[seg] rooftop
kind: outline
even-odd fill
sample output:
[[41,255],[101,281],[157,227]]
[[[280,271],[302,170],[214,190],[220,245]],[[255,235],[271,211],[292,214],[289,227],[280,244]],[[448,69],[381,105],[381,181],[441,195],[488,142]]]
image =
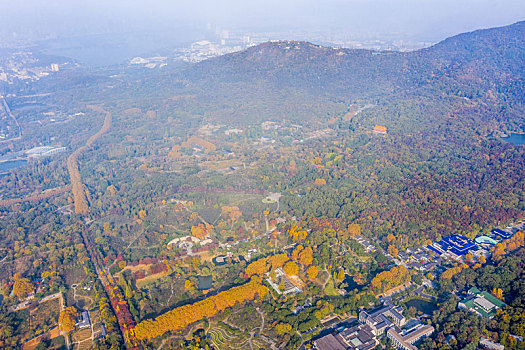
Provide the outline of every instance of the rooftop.
[[458,305],[461,308],[465,308],[475,312],[480,315],[486,317],[493,317],[497,309],[504,307],[506,304],[491,294],[485,291],[481,291],[474,287],[469,290],[470,297],[461,301]]

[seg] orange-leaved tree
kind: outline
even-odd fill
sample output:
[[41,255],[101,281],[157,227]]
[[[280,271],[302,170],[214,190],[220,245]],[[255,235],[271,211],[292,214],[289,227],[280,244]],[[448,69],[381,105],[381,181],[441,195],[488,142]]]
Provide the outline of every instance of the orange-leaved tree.
[[66,308],[60,312],[59,319],[59,329],[64,332],[68,333],[74,330],[78,314],[77,309],[76,311],[75,307],[71,306]]

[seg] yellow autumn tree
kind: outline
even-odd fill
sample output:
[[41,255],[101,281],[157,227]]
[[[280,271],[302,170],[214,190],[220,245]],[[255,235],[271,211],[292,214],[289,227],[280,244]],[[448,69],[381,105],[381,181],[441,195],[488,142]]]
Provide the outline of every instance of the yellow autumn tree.
[[378,274],[372,279],[371,284],[374,289],[378,291],[383,292],[387,290],[395,287],[407,282],[410,280],[410,273],[405,267],[401,265],[402,266],[395,266],[390,270],[384,271]]
[[399,252],[397,248],[393,245],[389,245],[388,248],[388,253],[395,258],[397,258]]
[[312,264],[313,258],[313,251],[311,247],[306,247],[299,253],[298,260],[303,266],[308,266]]
[[448,269],[443,272],[440,277],[444,279],[450,279],[455,275],[461,272],[462,271],[462,267],[461,266],[457,266]]
[[361,234],[361,230],[360,225],[356,223],[351,223],[353,224],[348,225],[348,231],[350,235],[350,237],[354,238],[356,236],[360,236]]
[[74,330],[75,328],[76,321],[78,316],[78,313],[75,307],[71,306],[66,308],[60,312],[59,319],[59,329],[64,332],[68,333]]
[[268,261],[271,266],[272,269],[275,269],[283,266],[289,259],[287,255],[285,254],[278,254],[268,257]]
[[221,209],[221,215],[226,216],[233,222],[233,221],[237,221],[242,217],[242,213],[238,207],[236,206],[223,206]]
[[283,270],[285,273],[286,274],[290,276],[295,275],[298,273],[299,269],[298,265],[294,262],[293,261],[289,261],[284,265]]
[[316,186],[321,186],[326,185],[326,180],[321,178],[317,178],[319,179],[316,179],[314,183],[315,183]]
[[498,288],[494,288],[492,292],[493,295],[497,298],[501,300],[504,300],[503,296],[503,292],[502,289]]
[[260,279],[255,278],[243,285],[221,292],[216,295],[197,302],[179,307],[160,315],[154,319],[143,320],[130,331],[130,335],[138,340],[152,339],[169,331],[175,331],[183,329],[189,325],[204,318],[209,318],[214,316],[219,312],[232,307],[238,303],[241,304],[246,301],[264,297],[269,289],[260,283]]
[[309,280],[314,281],[318,274],[318,270],[315,266],[311,265],[311,267],[310,265],[306,271],[307,277],[308,275]]
[[191,227],[191,234],[195,237],[201,240],[203,240],[207,237],[208,233],[204,224],[199,224],[199,225]]
[[307,236],[307,231],[297,224],[295,224],[289,229],[288,234],[290,238],[291,236],[294,242],[298,240],[304,240]]
[[25,299],[28,295],[34,291],[34,288],[32,284],[29,279],[25,278],[17,278],[15,281],[13,288],[13,294],[20,300],[21,300]]
[[300,252],[302,251],[304,247],[300,244],[298,244],[292,252],[291,255],[292,260],[293,260],[297,261],[299,257]]
[[286,323],[280,323],[275,326],[275,332],[279,335],[283,335],[288,333],[291,331],[292,327],[290,324]]
[[262,258],[251,263],[245,268],[245,274],[249,277],[250,277],[254,275],[260,275],[265,273],[268,272],[267,260],[266,258]]

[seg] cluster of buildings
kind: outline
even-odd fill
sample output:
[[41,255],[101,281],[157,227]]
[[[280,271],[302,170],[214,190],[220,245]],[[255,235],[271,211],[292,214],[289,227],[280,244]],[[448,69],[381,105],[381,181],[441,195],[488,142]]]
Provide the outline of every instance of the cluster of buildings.
[[472,240],[464,236],[455,234],[444,237],[439,241],[427,246],[427,250],[437,254],[438,256],[451,258],[457,261],[465,261],[465,256],[470,253],[473,257],[490,256],[489,250],[499,242],[509,239],[516,233],[524,228],[525,224],[521,224],[516,226],[510,226],[503,230],[501,229],[493,229],[490,234],[477,236],[474,240]]
[[445,237],[441,240],[433,243],[426,247],[431,251],[439,255],[444,255],[450,257],[455,260],[459,260],[463,257],[469,253],[478,256],[484,251],[470,239],[460,235],[454,234]]
[[91,323],[89,313],[88,311],[83,311],[79,316],[77,320],[77,324],[76,325],[78,329],[81,329],[86,328],[91,326]]
[[428,252],[422,249],[418,248],[409,247],[405,252],[398,252],[397,259],[401,261],[407,267],[419,271],[432,271],[436,267],[442,263],[441,258],[436,258],[435,256],[428,254]]
[[[59,63],[43,64],[32,52],[26,51],[11,51],[0,57],[0,82],[3,82],[11,84],[18,80],[24,80],[35,81],[54,72],[58,72],[60,68]],[[69,64],[63,62],[60,65]]]
[[135,66],[140,66],[151,69],[157,68],[161,68],[165,66],[167,66],[167,57],[159,56],[154,57],[144,58],[140,57],[136,57],[130,60],[129,64]]
[[[324,336],[314,341],[314,349],[321,350],[347,350],[351,349],[368,350],[376,347],[381,336],[386,336],[391,342],[394,348],[401,350],[417,350],[416,344],[423,338],[431,335],[434,331],[434,327],[421,323],[415,319],[408,321],[403,315],[403,308],[386,303],[381,307],[371,311],[361,311],[358,318],[358,322],[349,327],[342,326],[332,333]],[[398,253],[396,263],[420,271],[431,271],[438,266],[447,258],[462,262],[466,261],[467,254],[472,254],[472,257],[490,256],[489,250],[499,242],[510,238],[516,233],[525,228],[525,224],[522,224],[504,229],[493,229],[489,235],[481,235],[472,240],[464,236],[455,234],[447,236],[423,249],[408,248],[406,252]],[[467,297],[458,303],[458,308],[469,310],[483,317],[493,318],[499,308],[503,308],[506,304],[491,294],[473,287],[468,292]],[[361,244],[372,251],[373,247],[366,239],[359,237]],[[496,350],[501,344],[494,344]]]
[[350,349],[367,350],[375,348],[379,342],[378,338],[386,334],[396,349],[403,350],[417,350],[415,344],[421,339],[428,336],[434,332],[434,327],[428,325],[422,324],[415,320],[408,322],[403,315],[403,308],[400,306],[395,306],[386,302],[382,307],[369,312],[365,311],[360,312],[357,324],[349,328],[345,328],[336,334],[329,334],[314,341],[314,347],[318,350],[346,350]]
[[376,248],[375,246],[371,244],[369,240],[364,237],[360,235],[359,235],[354,238],[354,239],[363,246],[366,252],[369,253],[375,252]]
[[181,257],[184,256],[193,256],[198,254],[216,249],[220,246],[210,238],[200,239],[194,236],[188,236],[190,235],[172,239],[167,245],[168,249],[177,248],[181,250],[178,255]]
[[418,348],[414,345],[421,339],[430,335],[434,332],[434,327],[427,325],[419,324],[419,323],[412,326],[413,327],[408,327],[403,330],[396,326],[387,330],[387,337],[391,340],[393,345],[395,349],[410,350],[417,350]]
[[221,42],[217,43],[205,40],[201,41],[195,42],[188,48],[181,49],[176,52],[176,59],[181,60],[185,62],[192,63],[196,63],[210,58],[228,54],[233,52],[240,51],[248,46],[242,45],[233,45],[235,46],[226,45],[226,40],[221,40]]

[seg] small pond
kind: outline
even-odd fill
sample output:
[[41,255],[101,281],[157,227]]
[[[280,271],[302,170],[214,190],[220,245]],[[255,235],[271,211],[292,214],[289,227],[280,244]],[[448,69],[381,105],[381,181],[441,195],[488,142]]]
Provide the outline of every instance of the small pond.
[[412,299],[404,304],[408,307],[412,307],[411,306],[415,307],[417,311],[420,311],[425,314],[432,315],[433,311],[435,310],[437,306],[435,302],[422,299]]
[[25,165],[26,163],[27,165],[27,160],[10,160],[12,161],[8,161],[0,162],[0,173],[6,172],[6,171],[14,169]]
[[525,134],[521,134],[511,133],[511,135],[507,137],[501,139],[507,142],[512,143],[516,145],[525,145]]
[[213,285],[213,281],[212,276],[199,276],[198,279],[198,289],[201,290],[207,290],[211,289]]

